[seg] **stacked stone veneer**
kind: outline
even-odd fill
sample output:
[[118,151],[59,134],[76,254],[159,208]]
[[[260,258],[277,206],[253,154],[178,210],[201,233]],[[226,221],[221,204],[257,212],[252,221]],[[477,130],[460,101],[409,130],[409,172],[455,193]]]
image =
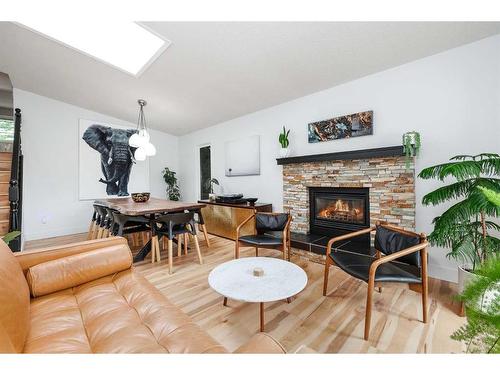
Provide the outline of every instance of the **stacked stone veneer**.
[[413,162],[406,171],[404,157],[386,157],[355,160],[311,162],[283,165],[283,190],[284,209],[291,212],[293,219],[290,229],[295,232],[308,233],[309,229],[309,204],[308,187],[369,187],[370,219],[372,226],[377,220],[389,222],[413,231],[415,227],[415,202],[414,169]]

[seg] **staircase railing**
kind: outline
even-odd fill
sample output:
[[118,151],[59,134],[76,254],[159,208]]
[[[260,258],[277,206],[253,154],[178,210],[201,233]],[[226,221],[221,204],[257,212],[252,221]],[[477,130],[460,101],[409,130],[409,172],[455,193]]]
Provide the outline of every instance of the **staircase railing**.
[[[9,227],[9,232],[16,231],[20,231],[22,226],[22,187],[23,165],[23,158],[21,144],[21,110],[17,107],[15,111],[14,134],[12,156],[11,173],[9,185],[9,198],[10,204]],[[21,236],[19,236],[9,242],[9,246],[13,252],[21,251]]]

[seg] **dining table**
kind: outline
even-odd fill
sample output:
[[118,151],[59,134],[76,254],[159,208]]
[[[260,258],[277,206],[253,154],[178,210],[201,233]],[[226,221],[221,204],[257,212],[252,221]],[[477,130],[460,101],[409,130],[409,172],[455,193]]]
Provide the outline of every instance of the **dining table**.
[[[149,218],[152,229],[157,215],[163,214],[176,213],[188,211],[197,211],[206,206],[205,204],[179,201],[175,201],[164,199],[151,197],[147,202],[136,202],[130,197],[121,197],[119,198],[111,198],[95,200],[94,204],[100,205],[117,211],[123,215],[134,216],[144,216]],[[151,249],[151,235],[149,240],[139,251],[134,257],[134,262],[143,261]]]

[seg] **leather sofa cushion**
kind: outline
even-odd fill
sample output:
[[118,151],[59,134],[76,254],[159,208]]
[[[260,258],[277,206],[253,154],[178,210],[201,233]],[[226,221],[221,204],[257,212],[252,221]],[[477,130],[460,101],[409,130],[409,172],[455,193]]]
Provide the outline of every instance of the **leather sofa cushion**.
[[131,268],[132,262],[132,257],[129,248],[125,245],[115,245],[53,260],[38,264],[29,268],[26,277],[33,297],[41,296],[76,286],[109,275]]
[[0,240],[0,343],[0,350],[7,352],[21,352],[29,330],[30,304],[29,289],[20,266],[13,254],[6,244]]
[[268,334],[264,333],[259,333],[251,337],[251,339],[234,351],[234,353],[245,354],[243,353],[254,354],[286,354],[286,350],[281,344]]
[[225,349],[200,328],[184,313],[169,301],[152,285],[140,275],[131,270],[126,270],[82,285],[33,299],[31,305],[31,328],[25,346],[25,353],[224,353]]

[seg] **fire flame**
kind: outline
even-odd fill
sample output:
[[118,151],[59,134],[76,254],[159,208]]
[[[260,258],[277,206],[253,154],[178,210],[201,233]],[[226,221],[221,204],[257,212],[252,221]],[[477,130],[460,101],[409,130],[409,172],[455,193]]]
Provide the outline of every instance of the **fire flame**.
[[337,213],[348,213],[358,217],[362,212],[360,209],[356,208],[351,209],[349,206],[349,203],[339,199],[335,201],[336,202],[321,210],[318,214],[318,217],[323,218],[332,218]]

